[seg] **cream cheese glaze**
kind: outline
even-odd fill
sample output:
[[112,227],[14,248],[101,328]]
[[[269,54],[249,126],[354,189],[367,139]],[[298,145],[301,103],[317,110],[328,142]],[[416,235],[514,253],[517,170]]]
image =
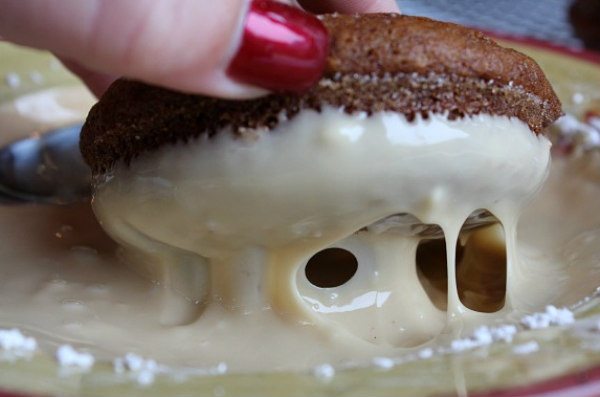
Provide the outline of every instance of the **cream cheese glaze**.
[[[468,335],[475,325],[510,321],[522,313],[543,309],[546,304],[570,305],[591,294],[600,283],[599,239],[600,221],[597,205],[600,157],[554,161],[547,185],[522,214],[515,232],[518,213],[544,180],[548,158],[548,141],[535,136],[519,121],[482,116],[466,122],[447,122],[441,115],[414,125],[390,115],[397,127],[418,129],[430,123],[453,130],[452,138],[429,145],[390,144],[383,115],[350,119],[330,109],[322,119],[309,112],[289,122],[287,129],[257,134],[254,140],[233,140],[229,135],[188,147],[166,148],[140,159],[129,169],[120,169],[100,188],[94,206],[106,229],[129,248],[120,248],[99,227],[88,205],[65,208],[37,206],[0,207],[0,328],[18,327],[26,334],[35,336],[43,349],[53,354],[57,346],[66,343],[93,353],[100,362],[133,352],[175,367],[210,367],[225,362],[229,371],[305,370],[321,363],[336,365],[367,364],[376,356],[396,357],[424,346],[443,345],[462,333]],[[392,232],[356,231],[395,212],[411,210],[426,222],[436,222],[444,227],[449,246],[469,211],[487,207],[503,222],[508,246],[507,259],[499,227],[460,237],[464,245],[457,269],[461,298],[470,307],[491,308],[499,305],[476,305],[482,290],[497,289],[503,270],[490,274],[488,270],[509,262],[505,309],[491,313],[480,313],[467,308],[453,293],[446,301],[441,250]],[[321,290],[308,281],[303,270],[307,259],[327,246],[349,249],[358,259],[358,271],[344,286]],[[26,132],[31,127],[6,107],[0,109],[0,122]],[[211,246],[199,237],[210,232],[247,233],[243,242],[211,236]],[[407,193],[397,182],[407,176],[429,183]],[[167,209],[180,218],[171,224],[172,233],[154,229],[166,216]],[[167,189],[176,177],[203,183]],[[220,209],[210,221],[193,219],[203,210]],[[203,188],[208,198],[222,197],[216,202],[182,193]],[[415,250],[434,253],[432,260],[424,259],[415,267]],[[316,126],[312,134],[290,128],[303,122]],[[303,215],[316,209],[316,214],[331,214],[319,222]],[[293,202],[287,217],[280,216],[284,199]],[[236,197],[226,200],[218,189],[235,189]],[[490,191],[501,187],[503,200],[497,204]],[[233,229],[235,218],[241,216],[247,229]],[[409,167],[414,174],[393,172],[401,163]],[[386,144],[377,154],[365,148],[382,142]],[[198,212],[183,216],[177,204]],[[135,195],[155,186],[162,187],[147,195]],[[184,159],[192,159],[196,167],[184,166]],[[496,266],[490,266],[490,251],[494,253]],[[237,174],[236,184],[223,180]],[[252,217],[262,222],[253,228]],[[482,184],[476,190],[473,178]],[[475,260],[483,254],[486,262]]]
[[[131,165],[119,165],[97,187],[92,207],[105,230],[114,238],[160,268],[154,271],[176,291],[166,297],[161,316],[165,324],[185,324],[196,320],[214,305],[225,312],[250,315],[267,310],[275,317],[291,324],[311,325],[314,332],[358,339],[353,342],[393,347],[417,346],[444,332],[462,328],[464,323],[489,315],[470,310],[460,302],[455,273],[454,254],[461,227],[470,213],[483,207],[499,217],[506,231],[508,272],[505,313],[519,308],[514,303],[520,293],[514,280],[516,223],[522,209],[539,189],[547,174],[550,142],[532,133],[521,120],[485,115],[450,121],[442,114],[409,122],[399,114],[387,112],[351,115],[337,109],[326,108],[320,113],[308,109],[289,121],[283,121],[272,131],[247,131],[242,139],[225,130],[208,140],[164,148],[136,159]],[[398,213],[410,213],[425,223],[440,225],[446,235],[448,287],[447,312],[437,308],[419,281],[415,259],[419,238],[402,236],[392,228],[384,232],[360,229]],[[358,272],[349,282],[336,288],[317,288],[309,282],[303,267],[313,255],[330,246],[352,251],[358,262]]]

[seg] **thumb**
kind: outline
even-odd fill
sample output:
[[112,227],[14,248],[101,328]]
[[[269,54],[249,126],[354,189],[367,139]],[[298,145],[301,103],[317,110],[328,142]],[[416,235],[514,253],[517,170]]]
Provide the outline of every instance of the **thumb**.
[[0,36],[19,44],[50,50],[91,70],[110,75],[121,75],[183,91],[230,98],[245,98],[263,94],[267,91],[295,91],[307,89],[320,79],[324,67],[329,43],[326,29],[317,18],[295,7],[269,0],[230,0],[208,1],[186,0],[0,0]]

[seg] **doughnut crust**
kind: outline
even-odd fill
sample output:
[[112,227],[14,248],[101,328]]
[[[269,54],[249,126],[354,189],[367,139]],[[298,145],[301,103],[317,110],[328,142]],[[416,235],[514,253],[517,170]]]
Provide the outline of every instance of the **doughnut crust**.
[[454,24],[439,22],[425,18],[390,14],[344,15],[333,14],[321,16],[331,36],[330,52],[324,75],[317,85],[304,93],[276,93],[253,100],[226,100],[176,92],[134,81],[122,79],[115,82],[90,112],[81,134],[81,151],[95,174],[106,172],[118,161],[129,162],[142,153],[154,150],[163,145],[213,135],[227,126],[236,134],[245,135],[250,130],[270,130],[284,120],[292,118],[304,109],[320,110],[325,105],[343,108],[347,113],[389,111],[401,113],[411,120],[417,115],[425,117],[432,113],[446,113],[451,120],[481,113],[518,118],[529,125],[532,132],[539,133],[561,115],[561,104],[539,66],[530,58],[516,51],[502,47],[480,32]]

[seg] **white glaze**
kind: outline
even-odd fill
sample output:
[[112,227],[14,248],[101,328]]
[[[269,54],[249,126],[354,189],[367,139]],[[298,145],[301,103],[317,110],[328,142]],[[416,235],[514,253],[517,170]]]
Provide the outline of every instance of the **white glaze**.
[[[521,313],[541,309],[548,303],[566,306],[591,293],[600,283],[596,244],[600,219],[596,204],[600,189],[582,163],[556,163],[547,188],[522,217],[517,247],[515,233],[518,213],[545,178],[548,143],[532,135],[520,121],[482,117],[466,125],[438,119],[434,122],[453,129],[439,136],[454,137],[431,144],[404,139],[404,145],[391,145],[383,115],[348,120],[331,110],[323,116],[301,115],[314,120],[313,129],[288,127],[248,141],[233,141],[226,133],[214,141],[160,151],[140,159],[130,170],[122,169],[101,189],[94,205],[107,230],[131,248],[122,251],[101,231],[88,207],[0,207],[1,256],[0,326],[16,326],[37,337],[42,348],[52,352],[63,342],[94,353],[97,358],[112,360],[131,351],[169,365],[210,368],[224,365],[230,371],[304,370],[323,363],[370,363],[373,359],[429,350],[416,345],[427,340],[431,346],[471,332],[477,325],[510,320]],[[509,282],[505,310],[492,314],[476,313],[464,307],[451,287],[448,316],[425,294],[435,288],[421,285],[416,273],[412,254],[418,241],[386,233],[354,232],[376,220],[400,211],[411,211],[426,221],[443,225],[450,244],[470,210],[487,207],[504,222],[509,248]],[[306,281],[301,267],[314,252],[331,245],[349,248],[359,257],[359,273],[337,291],[319,290]],[[389,180],[404,181],[411,189],[398,189]],[[404,120],[391,121],[397,128],[411,128]],[[206,222],[205,212],[212,214],[212,223]],[[494,203],[497,193],[506,200]],[[457,197],[462,205],[451,205]],[[213,268],[209,279],[205,269]]]

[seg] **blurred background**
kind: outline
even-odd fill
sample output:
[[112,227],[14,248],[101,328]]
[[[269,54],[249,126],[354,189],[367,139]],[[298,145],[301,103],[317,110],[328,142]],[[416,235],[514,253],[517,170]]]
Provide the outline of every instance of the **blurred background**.
[[548,41],[558,45],[576,49],[584,49],[600,51],[600,0],[398,0],[403,14],[425,16],[445,21],[453,22],[504,35]]

